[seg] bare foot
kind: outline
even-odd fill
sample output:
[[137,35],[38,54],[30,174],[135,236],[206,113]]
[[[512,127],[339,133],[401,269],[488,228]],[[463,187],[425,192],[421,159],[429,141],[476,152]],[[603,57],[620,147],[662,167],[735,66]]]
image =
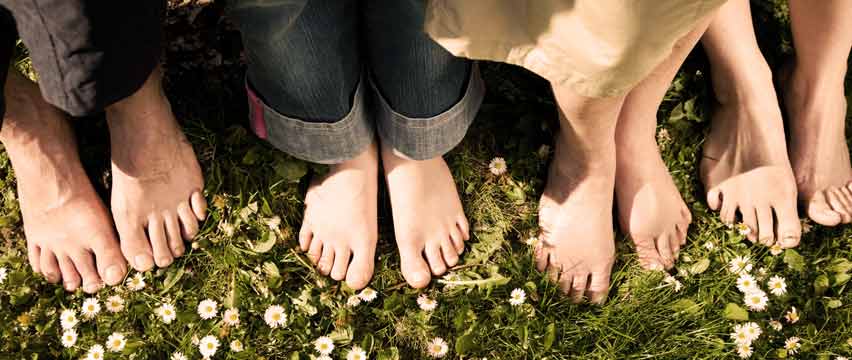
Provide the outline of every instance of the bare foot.
[[794,73],[785,86],[785,102],[791,125],[791,145],[789,151],[799,193],[799,200],[812,220],[820,224],[830,226],[852,222],[852,170],[848,148],[845,137],[845,126],[847,106],[843,88],[842,77],[833,84],[828,84],[804,80]]
[[569,142],[558,136],[556,140],[555,154],[549,169],[548,181],[540,201],[539,222],[541,229],[540,240],[536,247],[536,263],[538,271],[546,271],[558,282],[565,293],[570,295],[574,302],[581,302],[585,297],[596,304],[604,301],[608,290],[611,270],[614,260],[614,237],[612,223],[613,192],[615,172],[615,145],[611,145],[609,151],[591,157],[587,154],[578,155]]
[[[738,212],[743,222],[749,228],[748,239],[769,246],[777,242],[784,248],[798,246],[801,234],[801,225],[797,214],[795,181],[787,155],[783,121],[774,92],[765,89],[772,89],[771,75],[758,76],[757,80],[740,82],[714,78],[714,86],[719,102],[712,120],[711,131],[705,140],[700,169],[701,178],[708,192],[706,198],[711,209],[719,210],[722,221],[728,224],[734,224]],[[740,85],[744,89],[733,89]]]
[[[662,160],[658,147],[653,137],[643,138],[628,133],[623,136],[617,135],[617,166],[615,182],[615,191],[621,229],[626,232],[634,242],[640,264],[647,269],[658,270],[673,267],[681,246],[686,243],[686,235],[691,219],[691,215],[671,177],[665,164]],[[622,129],[624,119],[620,119],[617,132],[621,133],[627,129]]]
[[30,264],[34,272],[43,274],[52,284],[62,280],[66,289],[72,292],[82,285],[85,292],[94,293],[105,283],[113,285],[121,282],[127,270],[105,207],[95,192],[79,160],[74,134],[64,114],[44,101],[36,85],[14,71],[10,71],[5,89],[7,108],[0,137],[12,162],[16,177]]
[[139,271],[148,271],[155,264],[160,267],[169,266],[174,259],[185,252],[184,240],[191,240],[198,232],[199,224],[206,216],[206,202],[202,194],[203,182],[201,171],[193,150],[173,116],[169,103],[161,88],[159,68],[152,74],[140,90],[129,97],[107,108],[107,118],[111,135],[112,171],[112,193],[111,206],[123,253],[132,266]]
[[419,161],[408,159],[383,145],[381,155],[391,202],[396,242],[399,248],[402,275],[413,288],[425,288],[431,280],[431,274],[442,275],[449,268],[456,265],[464,248],[464,241],[469,240],[469,227],[450,170],[442,157]]
[[353,159],[332,166],[328,174],[313,181],[305,198],[306,207],[302,226],[299,235],[301,249],[308,252],[309,257],[323,275],[330,275],[334,279],[339,281],[345,278],[348,286],[354,289],[364,288],[369,282],[373,274],[375,252],[378,234],[377,221],[378,152],[374,143],[369,148]]

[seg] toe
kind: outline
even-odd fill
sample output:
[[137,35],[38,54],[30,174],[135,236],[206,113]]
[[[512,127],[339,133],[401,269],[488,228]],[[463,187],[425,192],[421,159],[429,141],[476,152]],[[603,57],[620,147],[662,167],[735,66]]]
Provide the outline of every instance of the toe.
[[308,250],[311,245],[311,241],[313,237],[313,234],[310,227],[307,222],[303,222],[298,235],[299,242],[300,248],[303,252]]
[[592,272],[588,292],[588,296],[591,302],[597,304],[603,303],[606,299],[609,287],[610,277],[610,271],[603,271],[601,272]]
[[27,247],[28,245],[28,259],[34,273],[39,274],[41,273],[41,269],[40,264],[41,257],[40,255],[41,251],[40,247],[36,245],[32,242],[28,242]]
[[753,243],[758,242],[758,232],[759,226],[757,214],[756,210],[752,207],[748,206],[741,206],[740,211],[742,218],[743,223],[748,229],[746,236],[747,239]]
[[547,251],[541,243],[537,243],[535,247],[535,251],[534,253],[536,269],[540,272],[544,272],[547,269],[549,261],[549,251]]
[[349,287],[358,290],[367,286],[373,274],[374,262],[374,252],[375,247],[372,249],[354,249],[351,263],[346,274],[346,282]]
[[121,282],[126,274],[127,269],[119,247],[115,241],[111,240],[103,240],[97,242],[92,249],[95,255],[96,263],[101,279],[108,285],[115,285]]
[[663,234],[655,239],[655,243],[657,247],[657,252],[659,253],[665,269],[670,269],[674,265],[674,261],[670,242],[668,234]]
[[430,270],[428,265],[421,255],[420,251],[413,247],[411,248],[400,248],[400,253],[401,269],[403,276],[410,286],[417,288],[423,288],[427,286],[431,280]]
[[72,261],[69,257],[60,255],[57,259],[61,273],[65,289],[68,291],[74,291],[79,288],[81,283],[81,279],[79,274]]
[[710,190],[707,194],[707,202],[710,209],[715,211],[719,210],[722,204],[722,194],[718,187]]
[[679,240],[680,245],[682,246],[686,244],[687,240],[688,229],[690,225],[690,221],[685,223],[677,224],[675,225],[677,237]]
[[434,242],[427,245],[425,251],[428,262],[433,275],[439,276],[444,274],[447,269],[442,257],[441,252],[440,246],[440,242]]
[[572,295],[574,275],[570,273],[557,273],[554,267],[550,267],[549,271],[551,275],[550,278],[556,278],[556,281],[558,281],[560,288],[564,294],[570,297]]
[[60,281],[61,277],[61,273],[58,262],[57,258],[54,253],[46,249],[42,249],[40,256],[40,269],[42,273],[45,277],[47,281],[54,284]]
[[583,301],[586,294],[588,283],[589,274],[585,273],[577,275],[573,277],[570,295],[573,303],[580,303]]
[[323,275],[329,275],[334,263],[334,249],[330,246],[323,246],[322,253],[317,264],[317,270]]
[[452,239],[448,237],[442,242],[441,251],[445,263],[448,267],[452,267],[458,264],[459,256]]
[[119,229],[121,250],[126,259],[136,271],[142,272],[150,270],[154,264],[151,247],[143,229],[141,226],[133,226],[126,230]]
[[465,239],[460,229],[456,224],[450,228],[450,234],[448,239],[450,242],[452,248],[456,255],[456,257],[462,253],[464,249],[464,243]]
[[206,200],[199,190],[192,194],[191,199],[191,204],[192,210],[198,221],[203,221],[206,217],[207,208],[207,204]]
[[162,268],[171,264],[173,260],[172,254],[168,244],[168,240],[165,229],[163,218],[157,215],[152,215],[148,220],[147,234],[150,240],[154,258],[156,265]]
[[348,247],[342,247],[334,250],[334,254],[335,253],[333,266],[330,273],[331,278],[335,280],[340,281],[344,279],[346,275],[350,260],[351,252]]
[[769,247],[775,243],[775,236],[774,232],[775,228],[774,220],[772,211],[769,206],[759,206],[756,211],[758,220],[758,242]]
[[843,223],[848,223],[852,222],[852,203],[845,196],[839,188],[834,188],[826,192],[828,193],[829,202],[833,209],[841,215],[841,219]]
[[178,220],[178,216],[176,215],[167,214],[164,218],[164,223],[169,247],[173,258],[176,258],[184,254],[185,250],[184,241],[184,237],[181,231],[181,226]]
[[307,253],[308,257],[312,264],[317,265],[319,261],[322,254],[323,248],[324,248],[323,243],[320,239],[314,238],[311,242]]
[[723,201],[721,207],[720,218],[723,223],[727,225],[732,225],[735,223],[736,217],[737,204],[732,201]]
[[69,257],[81,278],[83,290],[87,293],[95,293],[104,285],[97,271],[94,260],[91,253],[87,251],[83,251],[75,254],[70,254]]
[[676,229],[674,227],[667,235],[672,253],[673,262],[676,262],[679,257],[679,253],[681,248],[681,242]]
[[799,219],[794,197],[789,202],[783,205],[773,207],[777,220],[777,228],[776,232],[778,242],[782,248],[790,248],[798,246],[801,236],[801,224]]
[[182,203],[178,206],[177,211],[178,219],[180,223],[181,235],[184,240],[188,241],[192,241],[199,232],[199,226],[198,221],[189,204],[185,203]]
[[653,238],[644,236],[631,236],[635,245],[638,259],[639,262],[642,267],[647,270],[661,270],[664,268],[662,260],[658,252]]
[[457,225],[461,233],[463,239],[466,241],[470,239],[469,230],[469,223],[467,219],[464,215],[461,215],[457,220]]
[[807,208],[808,216],[814,221],[819,224],[827,226],[837,226],[842,220],[840,214],[832,210],[828,203],[828,202],[824,193],[822,191],[815,193],[808,203]]

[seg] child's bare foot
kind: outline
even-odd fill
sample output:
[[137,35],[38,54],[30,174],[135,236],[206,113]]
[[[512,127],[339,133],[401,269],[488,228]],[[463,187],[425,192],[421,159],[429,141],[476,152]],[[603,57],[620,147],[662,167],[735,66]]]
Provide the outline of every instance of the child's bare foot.
[[612,223],[613,192],[615,171],[615,147],[610,139],[607,152],[595,154],[584,154],[561,136],[557,136],[554,157],[550,166],[547,184],[540,201],[539,222],[541,228],[540,241],[536,248],[536,262],[538,271],[546,271],[558,282],[565,293],[570,295],[575,302],[581,302],[584,297],[595,303],[604,302],[609,285],[611,268],[614,261],[614,237]]
[[777,242],[784,248],[798,246],[801,234],[801,227],[797,212],[795,179],[787,155],[783,121],[774,92],[765,90],[773,88],[768,68],[764,71],[755,71],[751,80],[733,81],[714,73],[714,87],[719,102],[712,120],[711,131],[705,140],[700,169],[701,178],[708,192],[707,198],[710,209],[719,210],[722,221],[733,225],[739,213],[744,224],[750,228],[747,238],[753,242],[757,241],[768,246]]
[[105,283],[113,285],[121,282],[127,270],[105,207],[95,192],[79,160],[74,134],[64,114],[44,101],[36,85],[16,72],[10,71],[5,90],[7,108],[0,136],[14,167],[28,248],[28,257],[34,272],[43,274],[52,284],[62,280],[66,289],[72,291],[81,286],[88,293],[96,292]]
[[382,160],[391,201],[396,241],[399,249],[403,276],[412,287],[423,288],[429,284],[432,274],[441,275],[449,268],[456,265],[464,248],[464,241],[469,240],[469,227],[450,171],[442,156],[421,161],[407,159],[390,148],[383,146],[381,152]]
[[203,182],[201,171],[193,150],[173,116],[168,100],[162,90],[159,69],[156,69],[139,91],[129,97],[107,108],[107,117],[111,139],[112,169],[112,191],[111,206],[123,253],[132,266],[139,271],[147,271],[155,265],[162,267],[170,265],[174,259],[185,252],[184,240],[191,240],[199,230],[199,222],[206,217],[206,202],[202,194]]
[[[686,241],[686,235],[691,219],[691,215],[671,177],[665,164],[662,160],[658,147],[653,137],[642,138],[634,134],[627,133],[622,136],[617,136],[617,164],[615,187],[621,230],[626,232],[634,242],[640,264],[647,269],[670,269],[674,264],[681,247]],[[623,117],[619,120],[618,133],[624,131],[622,122],[629,121]]]
[[305,199],[306,206],[303,223],[299,235],[301,249],[308,252],[309,257],[323,275],[330,275],[334,279],[339,281],[345,278],[348,286],[354,289],[364,288],[369,282],[373,274],[375,252],[378,234],[377,220],[378,152],[374,142],[369,148],[353,159],[332,166],[328,174],[312,182]]
[[840,77],[831,83],[805,80],[794,73],[785,87],[785,102],[791,125],[791,144],[789,151],[799,193],[799,199],[811,219],[820,224],[830,226],[852,222],[852,170],[848,148],[845,137],[845,126],[847,106],[843,91],[843,78]]

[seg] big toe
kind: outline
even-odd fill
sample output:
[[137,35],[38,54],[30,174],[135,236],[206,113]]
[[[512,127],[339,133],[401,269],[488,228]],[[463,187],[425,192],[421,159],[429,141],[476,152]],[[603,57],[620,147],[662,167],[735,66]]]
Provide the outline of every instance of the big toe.
[[346,282],[349,287],[358,290],[366,287],[372,277],[374,269],[374,258],[371,252],[366,251],[362,252],[354,251],[353,258],[346,275]]
[[610,280],[610,275],[611,269],[603,269],[605,270],[597,271],[592,273],[587,292],[587,296],[590,302],[596,304],[602,304],[606,299],[608,293]]
[[427,286],[431,280],[431,275],[429,266],[419,252],[413,249],[404,250],[400,250],[401,269],[403,276],[410,286],[417,288],[423,288]]
[[827,226],[835,226],[841,223],[842,219],[841,215],[832,209],[825,196],[822,192],[817,192],[808,202],[807,208],[808,216],[816,223]]

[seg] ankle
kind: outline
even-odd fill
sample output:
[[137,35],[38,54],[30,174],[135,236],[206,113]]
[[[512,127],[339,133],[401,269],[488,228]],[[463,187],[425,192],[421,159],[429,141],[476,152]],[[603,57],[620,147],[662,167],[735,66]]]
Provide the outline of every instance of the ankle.
[[734,68],[713,69],[712,74],[712,83],[716,99],[719,104],[726,106],[742,106],[762,100],[768,96],[774,99],[775,95],[772,73],[768,65],[764,60],[751,66],[738,66]]

